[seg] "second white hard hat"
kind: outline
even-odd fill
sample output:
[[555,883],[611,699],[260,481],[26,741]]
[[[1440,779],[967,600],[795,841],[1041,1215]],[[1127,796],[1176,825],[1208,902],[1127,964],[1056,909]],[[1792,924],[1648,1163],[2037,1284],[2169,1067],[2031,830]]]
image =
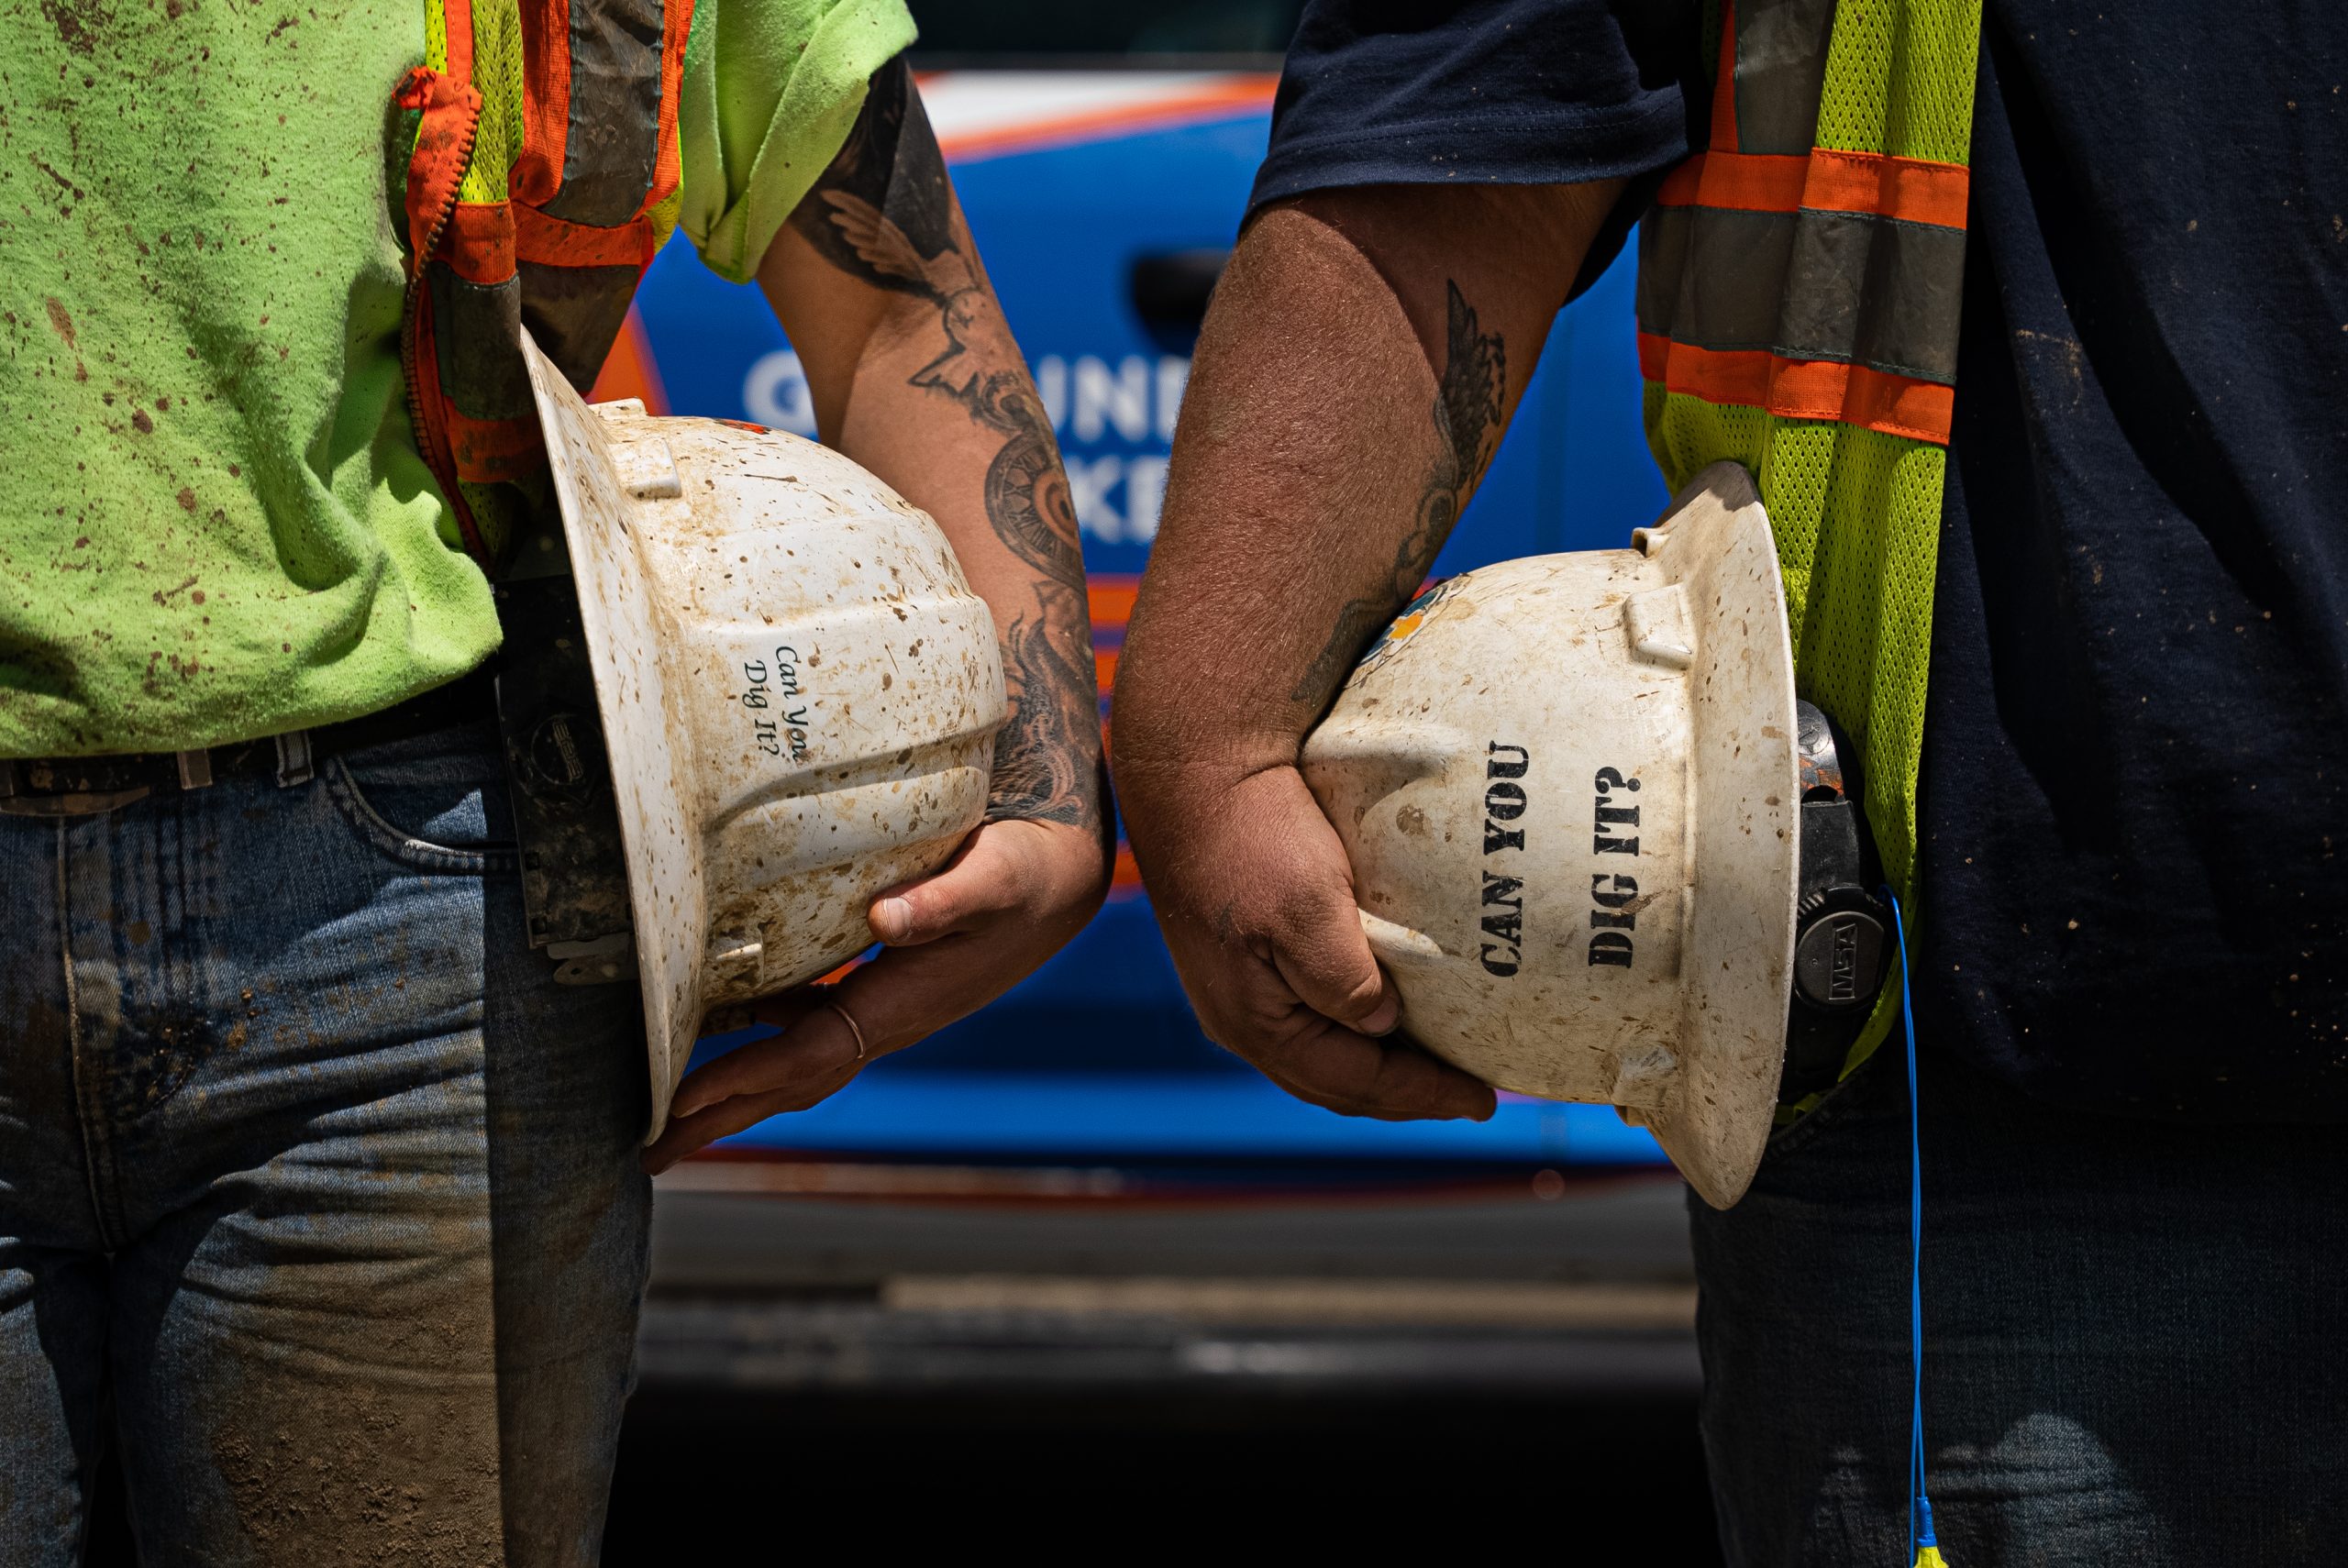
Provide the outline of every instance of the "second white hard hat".
[[1413,603],[1364,657],[1303,751],[1303,774],[1347,849],[1368,942],[1403,999],[1402,1027],[1424,1046],[1496,1087],[1555,1099],[1611,1103],[1650,1129],[1700,1195],[1719,1208],[1733,1203],[1749,1185],[1773,1123],[1786,1042],[1795,931],[1800,808],[1793,669],[1781,580],[1768,522],[1744,469],[1726,462],[1706,469],[1632,548],[1522,558],[1450,578]]

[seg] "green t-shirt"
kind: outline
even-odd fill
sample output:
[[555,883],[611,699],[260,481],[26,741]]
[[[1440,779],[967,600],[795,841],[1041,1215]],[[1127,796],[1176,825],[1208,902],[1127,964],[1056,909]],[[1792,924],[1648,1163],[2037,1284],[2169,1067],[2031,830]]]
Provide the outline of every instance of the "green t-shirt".
[[[0,757],[181,749],[229,743],[371,712],[456,677],[485,658],[501,636],[489,586],[462,549],[410,430],[400,364],[404,149],[390,95],[424,50],[421,2],[300,9],[175,0],[161,7],[15,5],[0,31],[0,340],[9,362],[0,384]],[[844,140],[872,72],[913,41],[903,0],[697,0],[679,111],[683,177],[681,226],[722,275],[747,280],[784,218]]]

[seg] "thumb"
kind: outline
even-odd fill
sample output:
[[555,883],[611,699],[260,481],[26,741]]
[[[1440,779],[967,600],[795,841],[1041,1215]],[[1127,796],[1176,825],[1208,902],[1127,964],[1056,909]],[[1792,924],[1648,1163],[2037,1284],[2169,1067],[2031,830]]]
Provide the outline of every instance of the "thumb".
[[1400,1017],[1401,999],[1371,951],[1350,898],[1338,898],[1317,906],[1308,921],[1297,926],[1274,944],[1273,962],[1279,975],[1298,998],[1315,1011],[1366,1035],[1380,1035],[1394,1030]]
[[890,889],[876,896],[868,911],[868,924],[877,939],[892,946],[916,945],[975,927],[1019,904],[1024,893],[1024,868],[1003,835],[990,832],[991,824],[977,831],[938,872]]

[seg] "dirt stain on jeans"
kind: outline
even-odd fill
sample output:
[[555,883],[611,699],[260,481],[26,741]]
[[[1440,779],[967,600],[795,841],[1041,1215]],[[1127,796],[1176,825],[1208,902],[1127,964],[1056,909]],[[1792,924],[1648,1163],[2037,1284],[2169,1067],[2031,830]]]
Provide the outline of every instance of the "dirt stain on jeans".
[[[250,1383],[213,1431],[211,1456],[245,1533],[264,1562],[325,1568],[398,1564],[405,1568],[495,1568],[505,1562],[494,1419],[483,1422],[481,1394],[428,1371],[434,1331],[419,1325],[392,1332],[420,1354],[393,1370],[319,1379],[275,1375],[260,1399]],[[439,1360],[465,1360],[444,1344]]]

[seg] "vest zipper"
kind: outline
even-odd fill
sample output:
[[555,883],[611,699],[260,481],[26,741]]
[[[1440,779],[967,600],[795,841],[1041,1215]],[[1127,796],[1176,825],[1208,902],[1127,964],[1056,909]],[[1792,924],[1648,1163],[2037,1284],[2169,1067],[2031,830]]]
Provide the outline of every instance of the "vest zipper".
[[[442,475],[431,449],[434,441],[418,381],[417,322],[423,309],[428,263],[453,214],[461,187],[461,179],[452,182],[413,259],[413,268],[405,293],[401,332],[401,355],[406,399],[413,426],[428,464],[442,480],[466,549],[487,574],[493,571],[492,558],[458,480],[452,453]],[[481,105],[476,103],[465,118],[460,140],[459,168],[469,168],[477,137]]]

